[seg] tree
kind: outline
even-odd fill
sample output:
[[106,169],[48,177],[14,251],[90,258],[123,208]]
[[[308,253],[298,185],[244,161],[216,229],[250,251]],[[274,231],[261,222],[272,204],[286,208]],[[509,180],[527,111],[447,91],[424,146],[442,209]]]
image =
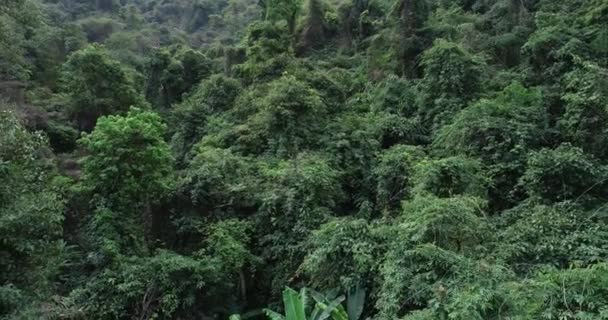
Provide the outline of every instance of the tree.
[[503,0],[501,1],[495,1],[482,18],[482,23],[488,30],[489,37],[486,42],[486,45],[496,61],[507,66],[514,66],[519,63],[521,54],[521,49],[528,37],[534,30],[533,14],[529,11],[531,6],[522,1],[517,1]]
[[[252,241],[251,236],[253,228],[253,224],[245,220],[233,219],[225,219],[210,226],[207,232],[207,237],[204,242],[204,249],[201,249],[197,254],[205,257],[209,260],[220,265],[223,272],[222,277],[226,287],[232,286],[232,292],[238,291],[240,298],[247,300],[248,286],[246,282],[245,274],[247,267],[254,269],[262,261],[251,252],[249,247]],[[219,301],[217,302],[226,304],[226,302]],[[216,290],[221,288],[223,286],[219,286]]]
[[566,269],[575,264],[579,267],[587,267],[599,262],[598,257],[606,255],[606,235],[608,231],[606,227],[605,218],[595,209],[589,211],[575,202],[567,201],[550,205],[539,205],[529,201],[521,204],[517,207],[504,212],[497,224],[499,244],[496,251],[499,256],[512,266],[516,272],[527,275],[534,274],[540,266],[549,266],[562,269]]
[[478,197],[482,199],[486,199],[489,180],[480,162],[476,159],[470,159],[463,157],[449,157],[436,160],[421,160],[414,166],[415,172],[411,180],[413,187],[412,193],[417,195],[430,194],[442,198],[447,198],[455,196],[463,195]]
[[132,109],[125,115],[106,116],[100,119],[98,124],[93,132],[82,137],[80,143],[88,154],[83,161],[83,173],[82,182],[85,188],[97,196],[109,200],[111,205],[120,208],[136,208],[156,202],[169,190],[171,183],[172,159],[169,147],[163,138],[166,126],[158,115],[154,113],[137,109]]
[[117,5],[116,0],[96,0],[96,9],[102,11],[113,11],[114,9]]
[[202,289],[208,286],[219,272],[209,261],[181,255],[165,250],[160,250],[150,257],[140,256],[120,257],[111,265],[95,274],[84,283],[81,289],[73,291],[71,297],[76,307],[81,309],[83,317],[99,319],[128,319],[134,317],[145,319],[160,317],[167,318],[184,316],[189,317],[195,316],[194,308],[195,302]]
[[57,177],[53,167],[49,162],[47,142],[41,132],[31,133],[27,131],[15,112],[3,105],[0,109],[0,177],[1,182],[0,191],[0,317],[14,318],[31,308],[38,309],[37,303],[49,297],[55,289],[53,281],[63,263],[65,245],[62,239],[65,202],[63,196],[65,182]]
[[172,187],[172,158],[168,144],[163,139],[166,128],[157,114],[136,109],[132,109],[126,116],[109,116],[100,118],[94,131],[81,137],[80,143],[88,155],[82,161],[82,176],[81,181],[82,191],[91,198],[89,205],[93,213],[90,218],[88,236],[93,247],[99,255],[98,264],[117,257],[121,253],[144,254],[147,250],[145,235],[153,222],[152,206],[158,203]]
[[143,97],[137,91],[132,80],[122,66],[116,61],[112,59],[104,47],[99,45],[92,45],[71,55],[63,68],[62,75],[62,91],[68,96],[70,108],[69,113],[76,122],[81,130],[88,131],[92,130],[95,126],[97,119],[101,116],[125,112],[132,106],[137,107],[146,107]]
[[424,158],[424,153],[420,148],[411,146],[400,145],[396,145],[382,153],[379,158],[378,163],[374,168],[373,172],[376,183],[376,197],[377,205],[384,215],[388,215],[400,209],[401,201],[405,200],[412,196],[413,180],[415,173],[414,168],[417,162]]
[[565,200],[576,200],[582,197],[598,197],[603,200],[608,195],[604,191],[604,185],[608,180],[608,170],[580,149],[566,144],[554,149],[545,149],[532,153],[528,160],[527,169],[521,179],[521,183],[527,192],[529,196],[539,198],[551,202],[557,202]]
[[370,283],[371,274],[378,264],[378,260],[384,251],[380,248],[383,244],[380,234],[374,229],[374,225],[363,219],[337,218],[323,225],[311,234],[308,240],[308,254],[300,267],[310,278],[310,284],[319,289],[326,290],[340,289],[345,291],[357,287],[364,286]]
[[420,144],[428,142],[429,129],[422,126],[421,119],[419,115],[419,97],[421,93],[417,89],[413,81],[407,80],[394,76],[389,76],[382,81],[367,90],[366,103],[369,103],[371,114],[370,120],[383,147],[388,147],[395,144]]
[[27,41],[34,35],[36,31],[41,25],[40,21],[42,16],[37,2],[26,0],[9,0],[3,2],[0,6],[0,81],[5,80],[25,80],[29,78],[32,67],[30,63],[25,57],[28,52],[28,45]]
[[606,142],[605,137],[608,130],[608,111],[605,106],[608,102],[608,92],[605,88],[608,81],[608,69],[599,66],[593,63],[585,62],[579,62],[580,66],[571,72],[567,73],[564,78],[566,92],[561,96],[565,104],[565,112],[558,122],[559,129],[563,132],[565,138],[576,146],[583,148],[584,151],[603,159],[608,156],[604,147],[602,147]]
[[568,72],[573,65],[573,57],[586,57],[589,50],[589,45],[583,40],[585,31],[578,27],[572,28],[571,25],[577,25],[575,15],[567,14],[563,12],[575,12],[579,10],[578,5],[574,6],[572,1],[568,1],[565,5],[565,8],[549,8],[553,5],[548,3],[543,3],[544,10],[540,10],[535,17],[536,30],[531,34],[522,48],[523,53],[532,67],[538,81],[544,81],[548,83],[553,83],[561,78],[564,73]]
[[46,86],[54,90],[58,89],[61,76],[62,66],[66,61],[70,54],[85,47],[87,41],[84,33],[76,24],[70,24],[62,27],[50,26],[46,26],[38,29],[32,41],[39,45],[32,49],[33,53],[35,57],[32,77],[38,84]]
[[274,274],[272,288],[275,292],[283,286],[289,278],[294,276],[305,255],[305,239],[331,216],[332,210],[341,200],[344,196],[339,180],[339,172],[331,166],[325,158],[312,154],[301,154],[293,159],[281,161],[270,167],[262,169],[263,178],[261,198],[261,203],[256,215],[256,222],[259,229],[259,240],[264,247],[261,256],[268,261],[273,261],[268,272]]
[[270,21],[275,22],[280,21],[284,21],[287,23],[289,34],[292,35],[294,34],[296,28],[296,24],[298,16],[301,10],[302,0],[263,0],[259,2],[263,9],[263,16],[266,21]]
[[102,43],[112,36],[116,32],[122,29],[123,26],[117,21],[113,19],[108,17],[91,16],[81,20],[79,24],[80,27],[86,35],[88,41],[92,43]]
[[229,212],[240,214],[251,211],[256,206],[258,198],[255,191],[259,181],[255,176],[257,168],[256,161],[249,157],[244,157],[227,150],[201,146],[196,151],[193,159],[178,185],[178,191],[189,199],[194,206],[209,214],[213,213],[218,214]]
[[[508,316],[519,313],[526,314],[528,310],[520,309],[515,299],[517,295],[512,293],[513,285],[507,286],[514,275],[506,267],[470,258],[432,244],[424,244],[408,248],[395,243],[395,247],[388,252],[385,260],[379,270],[381,277],[381,284],[375,306],[379,311],[377,317],[384,320],[399,318],[406,319],[449,319],[448,314],[456,319],[491,319],[493,315]],[[507,287],[502,287],[505,282]]]
[[210,75],[211,71],[211,65],[208,57],[202,53],[186,47],[177,46],[168,50],[166,49],[156,50],[146,66],[147,71],[146,98],[153,104],[164,109],[168,109],[173,105],[182,101],[183,95],[187,94],[202,80]]
[[608,253],[608,0],[0,0],[0,95],[17,101],[15,112],[0,112],[0,319],[92,319],[96,320],[207,319],[264,318],[278,319],[471,320],[583,320],[608,318],[606,268]]
[[237,74],[241,75],[249,82],[279,78],[293,61],[293,51],[291,47],[291,39],[285,25],[272,23],[267,21],[258,21],[251,24],[247,29],[247,33],[243,40],[246,54],[246,62],[235,67]]
[[373,203],[375,199],[376,185],[373,174],[373,169],[376,164],[377,155],[383,150],[377,134],[373,117],[353,112],[346,112],[326,127],[327,132],[334,132],[333,136],[322,136],[325,153],[333,155],[331,161],[336,168],[341,168],[341,182],[348,199],[344,204],[345,210],[355,209],[359,211],[358,216],[369,217],[376,214],[373,210]]
[[501,209],[511,206],[521,198],[521,191],[516,187],[519,179],[525,170],[528,153],[542,145],[548,134],[547,112],[542,102],[542,92],[537,88],[526,88],[515,81],[492,99],[483,99],[463,110],[453,119],[451,123],[438,131],[433,143],[437,150],[444,150],[446,155],[455,154],[466,154],[472,157],[479,157],[488,169],[488,173],[492,180],[489,192],[491,207]]
[[483,62],[477,57],[471,54],[460,45],[443,39],[439,39],[434,42],[432,47],[423,53],[421,62],[424,72],[421,84],[424,94],[420,112],[425,123],[437,128],[441,126],[463,108],[465,104],[475,98],[480,90],[482,84]]
[[424,68],[424,75],[423,82],[428,90],[448,96],[453,96],[462,95],[464,99],[471,98],[480,88],[481,80],[480,75],[476,72],[480,71],[481,61],[458,44],[443,39],[439,39],[434,42],[433,46],[424,52],[422,60],[422,64]]
[[471,254],[476,245],[481,243],[492,234],[486,232],[490,226],[483,212],[485,204],[481,198],[466,196],[458,196],[447,198],[441,198],[431,195],[420,195],[404,204],[402,216],[403,220],[400,231],[407,240],[418,244],[431,243],[441,248],[465,254]]
[[327,23],[325,20],[325,16],[324,3],[319,0],[307,0],[307,12],[297,46],[299,52],[304,52],[308,49],[317,47],[324,42],[328,29]]
[[268,84],[265,96],[252,102],[256,112],[248,118],[246,124],[251,131],[252,135],[259,137],[263,149],[271,152],[280,156],[291,156],[316,144],[316,137],[320,134],[324,121],[324,116],[327,112],[326,106],[318,93],[307,84],[292,76],[287,75]]
[[538,306],[528,305],[528,308],[532,310],[532,314],[537,316],[541,314],[553,317],[568,316],[573,313],[583,315],[587,317],[604,317],[608,303],[607,298],[606,286],[608,282],[607,273],[607,267],[605,263],[599,263],[593,266],[581,268],[574,268],[563,270],[548,268],[539,274],[534,284],[537,292],[537,296],[541,297],[542,305]]
[[173,121],[178,124],[177,127],[170,130],[173,134],[172,139],[172,146],[177,156],[178,163],[187,161],[191,154],[191,149],[197,143],[208,133],[207,126],[210,120],[215,117],[219,117],[233,107],[236,99],[242,90],[242,86],[236,79],[230,78],[220,75],[214,75],[200,83],[194,91],[181,103],[176,105],[172,113]]
[[[492,236],[491,226],[483,211],[484,203],[480,198],[461,196],[449,198],[440,198],[430,195],[421,195],[404,204],[401,223],[385,231],[389,233],[388,249],[379,271],[381,278],[376,304],[379,319],[393,319],[414,310],[424,308],[436,318],[443,319],[447,316],[446,306],[453,297],[461,297],[459,286],[470,295],[474,295],[475,283],[482,282],[487,294],[491,294],[493,285],[488,284],[508,276],[502,268],[476,261],[477,253]],[[471,314],[470,310],[462,314]],[[486,305],[480,304],[474,307]]]
[[397,54],[400,67],[400,73],[410,77],[416,77],[417,73],[417,69],[416,60],[418,56],[425,48],[425,37],[423,33],[423,27],[428,17],[430,10],[430,6],[427,0],[397,0],[393,13],[396,17],[397,21],[397,31],[398,37],[396,40],[398,44],[397,50]]
[[477,27],[481,22],[484,17],[475,12],[468,11],[457,5],[451,3],[439,6],[435,11],[431,13],[427,22],[426,27],[433,37],[445,39],[460,44],[469,51],[476,52],[482,49],[486,42],[487,35]]

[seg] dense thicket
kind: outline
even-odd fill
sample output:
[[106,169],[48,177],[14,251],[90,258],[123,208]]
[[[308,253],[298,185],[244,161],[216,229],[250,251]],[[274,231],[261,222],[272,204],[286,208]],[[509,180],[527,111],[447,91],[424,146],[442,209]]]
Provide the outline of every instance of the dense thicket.
[[176,0],[5,0],[0,3],[0,319],[329,319],[337,320],[452,319],[608,319],[608,0]]

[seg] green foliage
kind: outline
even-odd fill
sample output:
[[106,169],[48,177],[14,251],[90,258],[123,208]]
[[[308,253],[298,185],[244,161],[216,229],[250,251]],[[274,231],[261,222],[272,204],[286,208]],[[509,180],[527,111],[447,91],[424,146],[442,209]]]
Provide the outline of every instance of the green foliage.
[[426,39],[422,29],[428,17],[430,10],[430,5],[428,0],[400,0],[395,2],[393,14],[397,20],[397,27],[396,34],[398,34],[395,40],[398,43],[396,52],[400,65],[400,72],[405,75],[411,76],[415,76],[417,72],[417,67],[414,62],[419,54],[424,50]]
[[540,274],[538,278],[538,290],[542,292],[542,300],[543,304],[536,310],[535,315],[550,318],[581,319],[600,319],[606,317],[607,294],[606,289],[607,275],[605,262],[586,268],[574,268],[563,270],[550,269]]
[[463,44],[464,48],[473,49],[479,48],[484,40],[484,34],[475,26],[479,25],[481,19],[479,15],[473,12],[466,11],[460,6],[451,4],[451,5],[442,6],[438,7],[436,11],[431,13],[427,24],[427,28],[436,37]]
[[441,276],[451,276],[466,265],[467,259],[449,251],[445,251],[432,245],[425,245],[411,249],[391,250],[387,253],[386,259],[380,270],[383,279],[376,303],[380,319],[390,319],[397,318],[402,315],[402,306],[419,304],[423,305],[434,297],[434,289],[440,292],[445,290],[440,281]]
[[40,25],[41,14],[38,5],[35,1],[23,0],[12,0],[3,2],[0,6],[0,80],[25,80],[30,76],[31,66],[25,56],[28,48],[27,42]]
[[211,71],[211,65],[209,59],[202,53],[186,47],[179,46],[170,50],[163,49],[156,50],[148,63],[146,67],[147,71],[146,98],[156,106],[167,109],[173,105],[182,101],[183,95],[188,93],[203,79],[210,75]]
[[608,112],[605,107],[608,97],[608,91],[605,90],[608,79],[608,69],[599,67],[595,64],[589,63],[585,63],[580,67],[565,75],[565,86],[567,91],[562,98],[566,104],[565,109],[565,113],[559,122],[559,126],[568,141],[582,148],[586,152],[593,154],[598,157],[605,158],[606,154],[602,146],[606,144],[605,137],[605,133],[608,129],[606,125],[608,122]]
[[423,160],[418,162],[415,167],[415,173],[412,179],[415,186],[413,192],[417,194],[423,194],[428,193],[441,198],[446,198],[459,195],[464,195],[473,196],[485,199],[487,195],[487,189],[489,180],[486,176],[480,162],[474,159],[469,159],[461,157],[450,157],[437,160]]
[[269,58],[273,58],[274,55],[289,52],[289,36],[285,34],[285,28],[280,24],[274,24],[266,22],[257,22],[249,26],[247,35],[244,39],[244,43],[246,46],[248,59],[254,60],[256,62],[260,62],[265,59]]
[[527,39],[534,29],[533,14],[529,13],[528,6],[522,2],[506,1],[497,1],[488,4],[492,5],[484,15],[482,23],[486,24],[488,38],[485,42],[484,46],[497,62],[510,67],[517,65],[520,61],[521,49]]
[[159,200],[170,188],[172,159],[168,145],[162,138],[167,127],[156,113],[132,109],[126,116],[110,116],[101,118],[93,132],[82,137],[80,142],[89,155],[83,160],[83,172],[82,183],[87,190],[110,201],[110,205],[115,205],[119,208],[131,208],[151,203]]
[[287,24],[289,33],[292,34],[294,33],[298,16],[302,6],[302,0],[263,0],[258,3],[262,6],[263,12],[263,16],[266,21],[270,21],[274,22],[281,21],[285,21]]
[[241,90],[241,85],[237,80],[227,77],[219,75],[214,75],[200,84],[198,90],[192,94],[191,98],[198,102],[202,102],[208,104],[213,112],[223,112],[230,109]]
[[90,17],[80,21],[80,27],[86,35],[88,41],[92,43],[101,43],[110,37],[113,33],[122,29],[122,25],[116,21],[110,18],[102,17]]
[[267,92],[263,98],[252,102],[256,112],[247,120],[246,125],[251,134],[260,140],[261,146],[257,146],[258,150],[266,150],[280,156],[292,156],[315,145],[318,136],[321,132],[327,110],[325,105],[317,92],[305,83],[292,76],[285,76],[268,84]]
[[253,23],[248,27],[246,35],[243,40],[243,44],[246,52],[246,62],[235,67],[236,73],[241,75],[250,82],[257,80],[265,80],[277,78],[293,63],[292,59],[293,53],[291,47],[291,39],[285,24],[258,21]]
[[566,144],[552,150],[545,149],[531,154],[528,162],[527,169],[520,182],[531,197],[537,197],[552,202],[557,202],[565,200],[578,200],[582,197],[596,196],[602,198],[606,196],[603,190],[607,179],[605,167],[597,164],[595,160],[587,155],[579,148]]
[[565,202],[553,205],[533,205],[525,203],[507,212],[501,217],[499,238],[501,257],[514,266],[517,271],[524,272],[530,272],[543,265],[550,265],[560,268],[566,268],[574,264],[587,266],[602,261],[601,257],[606,255],[606,237],[604,236],[607,232],[603,209],[590,212],[583,209],[570,202]]
[[93,211],[88,223],[89,228],[87,236],[96,253],[91,256],[93,264],[102,264],[124,252],[146,253],[144,234],[150,222],[151,206],[158,203],[172,187],[171,171],[172,159],[168,144],[162,139],[166,128],[157,114],[136,109],[132,109],[127,115],[102,117],[92,133],[84,135],[79,141],[88,154],[82,161],[82,175],[80,183],[80,192],[84,195],[90,197],[89,206]]
[[68,152],[74,150],[76,147],[77,141],[79,134],[77,130],[71,126],[64,125],[59,121],[48,121],[48,126],[45,130],[48,136],[50,144],[54,151],[61,153],[62,152]]
[[334,136],[328,139],[325,143],[326,152],[332,155],[334,166],[341,168],[343,172],[341,179],[345,191],[350,203],[352,203],[359,209],[361,214],[368,217],[372,214],[369,209],[374,198],[375,184],[372,174],[372,170],[376,161],[376,154],[381,151],[376,131],[372,122],[373,118],[351,113],[348,113],[336,119],[336,121],[328,126],[327,130],[334,132]]
[[146,106],[143,98],[135,89],[133,81],[119,63],[111,58],[108,53],[101,45],[92,45],[71,55],[63,68],[62,75],[62,91],[68,95],[70,109],[69,113],[77,122],[80,130],[91,131],[95,126],[97,119],[101,116],[128,111],[130,106],[139,107]]
[[294,219],[300,220],[297,224],[304,224],[308,222],[301,211],[308,209],[315,211],[327,211],[335,205],[343,195],[338,180],[340,172],[331,167],[325,159],[319,156],[311,154],[301,154],[291,160],[278,162],[275,166],[265,169],[262,173],[270,188],[264,192],[263,209],[268,212],[280,211],[283,216],[283,221],[275,221],[282,224],[288,221],[287,217],[292,213]]
[[321,297],[317,294],[313,294],[314,300],[314,309],[309,312],[309,299],[308,292],[304,287],[299,293],[290,288],[286,288],[283,292],[283,301],[285,312],[285,316],[282,315],[271,310],[264,310],[269,319],[274,320],[321,320],[325,319],[340,320],[348,320],[348,316],[341,304],[345,297],[342,296],[326,304],[323,297]]
[[86,318],[105,319],[128,319],[132,316],[147,318],[167,318],[185,316],[195,316],[192,312],[198,298],[197,292],[213,281],[218,270],[206,261],[179,255],[168,251],[160,251],[151,257],[123,257],[88,281],[82,289],[72,292],[73,298],[76,303],[84,306],[83,311]]
[[428,130],[422,126],[418,111],[418,94],[414,82],[405,80],[394,76],[388,76],[387,78],[370,89],[366,101],[369,105],[372,116],[372,122],[383,146],[388,146],[399,143],[408,144],[419,144],[427,141],[427,136]]
[[460,97],[466,101],[474,97],[480,88],[481,80],[482,62],[476,57],[472,55],[459,45],[445,40],[440,39],[435,41],[434,46],[424,52],[422,59],[422,64],[424,68],[424,73],[423,84],[427,92],[441,95],[447,97]]
[[488,232],[490,227],[484,214],[484,202],[478,198],[461,196],[449,198],[438,198],[434,196],[416,196],[412,201],[405,202],[402,217],[404,221],[399,230],[407,240],[416,243],[432,243],[437,246],[449,250],[465,253],[469,252],[485,238],[492,236]]
[[193,145],[199,142],[208,131],[207,126],[210,119],[216,115],[227,111],[232,108],[235,101],[241,90],[241,85],[237,80],[219,75],[215,75],[201,82],[191,95],[173,109],[173,121],[178,124],[177,128],[172,129],[173,134],[172,141],[172,146],[175,151],[178,160],[183,161],[189,158],[190,152]]
[[310,251],[300,268],[311,277],[311,282],[316,288],[327,289],[339,288],[346,290],[358,286],[360,282],[364,282],[375,267],[377,263],[379,240],[372,227],[367,221],[360,219],[347,219],[336,219],[323,225],[310,236]]
[[252,208],[257,201],[256,191],[260,180],[255,178],[255,172],[257,168],[254,161],[250,158],[240,156],[228,150],[205,147],[201,147],[197,152],[188,169],[186,174],[178,185],[179,192],[185,194],[195,206],[203,208],[212,212],[234,211],[239,214],[238,209]]
[[376,183],[376,201],[379,208],[385,215],[400,209],[401,201],[410,198],[412,195],[413,182],[415,174],[414,168],[419,161],[424,158],[424,154],[419,147],[400,145],[396,145],[385,151],[379,157],[378,164],[373,168],[373,173]]
[[0,192],[0,318],[14,316],[29,304],[34,304],[49,297],[54,289],[52,280],[57,274],[62,263],[64,244],[62,240],[65,203],[61,193],[63,186],[60,182],[54,179],[56,175],[53,166],[47,161],[48,143],[41,134],[28,132],[15,112],[3,105],[0,109],[0,179],[2,183]]
[[522,49],[528,58],[530,63],[534,69],[541,77],[553,80],[551,77],[556,77],[563,73],[568,71],[572,64],[572,56],[576,56],[583,55],[587,50],[587,45],[582,41],[581,30],[577,28],[570,28],[568,23],[573,23],[572,15],[566,14],[560,11],[556,12],[546,11],[536,15],[535,23],[538,27],[530,36]]
[[48,25],[37,30],[32,41],[40,45],[32,49],[32,55],[36,57],[34,67],[32,71],[32,79],[54,90],[58,87],[61,77],[62,65],[67,59],[70,54],[85,47],[87,43],[86,35],[77,25],[69,24],[62,27],[52,26]]
[[467,102],[477,97],[482,85],[484,64],[478,57],[471,54],[459,44],[439,39],[434,41],[434,45],[423,53],[421,63],[424,70],[424,76],[421,83],[422,89],[425,94],[420,111],[423,117],[424,123],[437,128],[453,117]]
[[302,52],[312,48],[322,46],[325,39],[329,32],[329,26],[325,18],[326,8],[321,0],[308,0],[306,4],[306,15],[301,27],[302,30],[297,45],[298,51]]
[[[442,314],[450,283],[467,286],[473,281],[487,281],[483,277],[488,272],[503,272],[498,270],[485,270],[481,274],[477,269],[487,269],[485,262],[475,262],[474,258],[482,248],[483,243],[492,237],[492,227],[483,212],[484,202],[478,198],[468,197],[438,198],[433,195],[418,196],[404,204],[402,222],[392,228],[388,250],[380,268],[381,281],[376,304],[381,319],[392,319],[417,306],[428,306],[439,318]],[[492,277],[488,277],[491,281],[495,281]]]
[[229,219],[218,222],[211,227],[206,242],[206,248],[203,253],[215,259],[221,264],[223,271],[237,273],[247,264],[256,262],[256,257],[251,254],[247,246],[251,240],[250,236],[252,225],[244,221],[233,219]]
[[487,168],[491,180],[490,199],[493,205],[501,208],[507,206],[516,199],[518,191],[515,187],[526,166],[528,152],[540,145],[548,134],[547,114],[542,102],[542,96],[539,89],[527,89],[518,83],[513,83],[492,99],[483,99],[471,106],[461,111],[454,119],[452,123],[439,130],[433,143],[436,149],[444,150],[449,154],[467,154],[474,157],[479,157]]
[[[607,283],[608,237],[606,201],[608,110],[608,1],[604,0],[260,0],[5,0],[0,2],[0,95],[18,106],[12,111],[0,110],[0,319],[255,319],[266,315],[272,319],[395,320],[608,319]],[[308,290],[284,290],[285,285],[323,290],[323,294]]]
[[261,229],[262,234],[260,240],[265,247],[263,251],[263,257],[276,262],[273,266],[274,280],[274,290],[280,288],[302,262],[305,244],[304,240],[330,216],[332,208],[344,197],[339,182],[339,172],[330,166],[326,160],[316,155],[301,154],[294,159],[287,161],[280,161],[275,166],[263,169],[262,173],[265,181],[261,197],[261,205],[257,213],[258,225]]

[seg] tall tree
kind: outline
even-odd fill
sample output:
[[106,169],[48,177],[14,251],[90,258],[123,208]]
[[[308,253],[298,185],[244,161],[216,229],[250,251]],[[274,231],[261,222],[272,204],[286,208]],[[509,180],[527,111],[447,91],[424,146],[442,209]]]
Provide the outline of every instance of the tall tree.
[[302,0],[262,0],[259,2],[263,9],[263,16],[265,20],[274,22],[281,21],[285,21],[288,26],[288,30],[291,35],[293,35],[296,29],[296,25],[298,16],[302,8]]
[[137,107],[145,107],[145,102],[142,95],[136,90],[133,80],[119,62],[111,58],[108,52],[102,45],[92,45],[71,55],[63,68],[62,75],[62,91],[68,96],[70,107],[69,113],[76,122],[81,130],[89,131],[94,128],[97,120],[100,116],[125,112],[132,106]]
[[91,223],[95,238],[100,239],[105,254],[117,254],[124,250],[139,253],[145,252],[144,233],[151,223],[152,205],[156,204],[171,189],[172,158],[168,144],[163,140],[166,126],[157,114],[136,109],[133,109],[123,116],[109,116],[100,118],[94,131],[83,136],[80,141],[88,155],[83,159],[83,173],[81,181],[83,190],[91,200],[90,205],[94,211]]
[[25,80],[29,78],[31,71],[31,62],[25,59],[28,49],[28,42],[33,36],[37,28],[41,26],[41,19],[42,15],[36,2],[28,0],[7,0],[0,4],[0,81],[7,80]]
[[421,84],[424,93],[420,111],[423,117],[424,123],[436,128],[444,124],[457,112],[478,95],[482,86],[482,73],[484,64],[479,57],[472,54],[458,44],[443,39],[439,39],[434,42],[433,46],[423,53],[421,64],[424,69],[424,75]]
[[0,318],[20,318],[17,314],[28,310],[27,306],[41,299],[47,299],[53,293],[53,277],[57,275],[64,259],[64,244],[61,239],[63,234],[64,202],[61,192],[64,184],[55,179],[56,174],[49,162],[47,142],[42,134],[28,132],[16,113],[5,106],[0,106],[0,180],[2,184],[0,188]]
[[303,52],[310,48],[323,44],[327,33],[327,27],[324,14],[325,14],[324,3],[319,0],[307,0],[306,16],[302,25],[302,29],[297,46],[299,51]]
[[430,6],[427,0],[398,0],[395,5],[394,12],[397,22],[397,53],[401,74],[413,77],[417,77],[417,57],[425,48],[425,41],[422,29],[427,19],[430,12]]

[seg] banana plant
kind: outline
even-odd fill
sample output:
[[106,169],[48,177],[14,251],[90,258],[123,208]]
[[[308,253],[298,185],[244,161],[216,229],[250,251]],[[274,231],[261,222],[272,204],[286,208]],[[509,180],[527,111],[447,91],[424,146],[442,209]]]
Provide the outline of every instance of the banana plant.
[[309,290],[303,288],[299,293],[291,288],[286,288],[283,292],[283,299],[285,315],[276,312],[268,309],[264,310],[270,320],[325,320],[329,319],[334,320],[348,320],[348,315],[341,304],[345,300],[345,296],[341,296],[328,302],[317,294],[312,294],[315,301],[313,309],[309,313]]
[[[365,302],[366,293],[364,286],[358,285],[351,288],[348,292],[346,298],[346,310],[341,302],[345,300],[343,296],[333,299],[332,296],[324,296],[316,292],[313,292],[313,296],[319,305],[323,306],[328,305],[330,306],[332,320],[357,320],[361,319]],[[339,301],[338,306],[333,304]]]
[[[317,292],[303,288],[299,293],[290,288],[286,288],[283,292],[283,299],[285,315],[276,312],[269,309],[262,310],[270,320],[359,320],[362,314],[366,295],[364,287],[360,286],[355,286],[349,290],[346,298],[342,295],[337,297],[333,296],[325,296]],[[263,313],[258,310],[250,312],[244,315],[232,315],[228,320],[244,320]],[[342,303],[346,300],[346,309]],[[312,304],[309,297],[313,298],[314,302]],[[311,311],[310,308],[311,303],[313,307]]]
[[366,293],[365,287],[360,284],[352,287],[349,291],[347,297],[347,308],[346,308],[349,320],[360,320],[362,315],[365,303]]

